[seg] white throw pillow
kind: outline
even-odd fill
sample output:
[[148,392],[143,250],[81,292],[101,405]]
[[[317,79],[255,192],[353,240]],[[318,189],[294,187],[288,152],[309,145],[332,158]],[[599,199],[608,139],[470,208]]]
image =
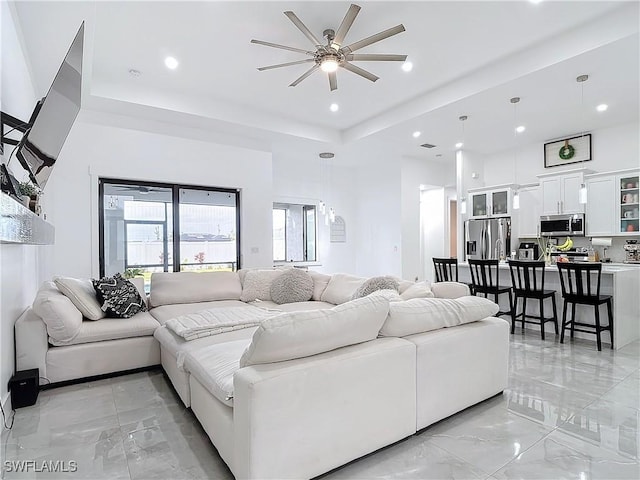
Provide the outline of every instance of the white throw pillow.
[[381,336],[401,337],[413,334],[459,325],[476,321],[495,315],[499,309],[498,305],[484,297],[466,296],[455,299],[427,298],[418,298],[400,302],[391,302],[389,306],[389,314],[380,332]]
[[403,300],[409,300],[415,298],[433,298],[434,296],[432,291],[430,282],[426,281],[422,281],[413,284],[404,290],[400,295]]
[[46,326],[48,335],[53,339],[64,342],[73,340],[79,333],[82,323],[83,317],[81,312],[74,305],[69,298],[60,292],[53,282],[45,282],[40,288],[37,294],[32,307],[34,312],[42,319]]
[[239,299],[244,302],[251,302],[256,300],[271,301],[271,285],[274,279],[283,274],[286,270],[273,269],[269,270],[248,270],[244,277],[244,281],[242,285],[242,293]]
[[302,311],[285,313],[263,321],[254,333],[250,344],[240,359],[240,367],[252,365],[277,362],[310,356],[342,347],[375,339],[389,312],[389,301],[385,292],[381,291],[362,298],[351,301],[327,310]]
[[313,271],[309,271],[309,273],[312,278],[314,283],[314,289],[312,297],[312,300],[317,301],[321,301],[321,297],[329,282],[331,278],[331,275],[325,274],[319,272]]
[[59,276],[54,278],[54,282],[59,291],[69,298],[74,305],[82,314],[86,318],[90,320],[98,320],[106,316],[105,312],[101,309],[101,305],[97,297],[96,292],[90,279],[79,279]]
[[129,279],[130,282],[134,284],[145,303],[148,308],[149,299],[145,291],[145,281],[144,277],[134,277]]
[[331,276],[331,278],[321,297],[322,301],[338,305],[346,302],[350,300],[357,289],[364,283],[366,279],[361,277],[357,277],[352,275],[338,273]]
[[404,293],[407,289],[413,285],[414,285],[414,281],[405,280],[398,278],[399,285],[398,287],[398,291],[400,294]]
[[431,289],[433,293],[436,298],[446,298],[453,299],[461,297],[470,295],[470,290],[467,284],[456,282],[436,282],[431,285]]
[[312,297],[314,285],[311,277],[306,271],[295,268],[292,268],[287,270],[281,275],[273,280],[271,284],[270,294],[273,302],[280,304],[303,302],[309,301]]

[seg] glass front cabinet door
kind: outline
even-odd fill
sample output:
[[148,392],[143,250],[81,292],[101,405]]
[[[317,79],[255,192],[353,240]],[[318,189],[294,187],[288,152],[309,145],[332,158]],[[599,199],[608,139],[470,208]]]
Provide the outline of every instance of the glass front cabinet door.
[[619,215],[620,233],[638,235],[640,224],[640,212],[639,214],[640,201],[639,197],[640,191],[640,177],[637,175],[620,176],[619,187]]
[[507,190],[499,190],[491,193],[492,201],[492,208],[490,213],[493,215],[506,215],[509,213],[508,208],[508,199],[509,195]]
[[488,193],[477,193],[472,195],[472,217],[485,216],[489,214],[488,207]]

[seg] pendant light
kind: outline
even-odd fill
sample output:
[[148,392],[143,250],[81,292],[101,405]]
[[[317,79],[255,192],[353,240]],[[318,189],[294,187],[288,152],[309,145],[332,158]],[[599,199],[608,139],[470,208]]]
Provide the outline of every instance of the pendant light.
[[514,133],[514,184],[516,185],[512,200],[512,207],[515,211],[520,208],[520,204],[519,189],[517,182],[517,162],[518,140],[517,110],[517,105],[520,101],[520,97],[514,97],[510,99],[510,103],[513,104],[514,114],[514,127],[513,125]]
[[456,160],[460,167],[461,188],[460,209],[460,213],[464,216],[467,212],[467,202],[466,197],[464,194],[464,186],[463,163],[464,161],[462,152],[462,148],[464,145],[464,122],[469,118],[465,115],[463,115],[458,118],[462,123],[462,141],[456,152]]
[[[581,89],[581,106],[580,104],[581,116],[584,109],[584,83],[588,80],[589,76],[585,74],[577,77],[576,80],[580,85]],[[578,199],[580,204],[587,204],[587,189],[586,185],[583,180],[581,184],[579,191],[579,197]],[[581,138],[584,138],[584,129],[582,129]],[[583,166],[584,156],[581,162],[581,167]]]

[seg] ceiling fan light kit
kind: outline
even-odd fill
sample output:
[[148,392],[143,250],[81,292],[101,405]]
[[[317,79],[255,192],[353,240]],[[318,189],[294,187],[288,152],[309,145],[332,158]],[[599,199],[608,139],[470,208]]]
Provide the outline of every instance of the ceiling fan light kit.
[[251,43],[282,49],[304,54],[313,58],[267,66],[258,68],[259,71],[267,70],[306,63],[315,63],[308,70],[290,84],[293,88],[319,69],[328,74],[329,84],[332,91],[337,89],[337,79],[336,72],[340,67],[373,82],[377,81],[379,77],[351,63],[353,61],[397,61],[404,62],[408,55],[384,54],[354,54],[355,51],[405,31],[405,27],[401,24],[383,31],[351,44],[343,46],[344,40],[361,8],[359,5],[351,4],[337,31],[330,29],[324,30],[323,36],[326,40],[326,45],[321,42],[292,11],[283,12],[315,47],[314,51],[252,39]]

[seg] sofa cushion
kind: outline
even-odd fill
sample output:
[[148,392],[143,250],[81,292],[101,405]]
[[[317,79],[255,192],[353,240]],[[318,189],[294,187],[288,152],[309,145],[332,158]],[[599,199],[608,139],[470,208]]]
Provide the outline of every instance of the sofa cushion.
[[96,292],[90,279],[78,279],[74,278],[58,276],[54,278],[54,282],[59,291],[69,298],[74,305],[78,308],[84,317],[90,320],[98,320],[106,316],[105,312],[101,309],[101,305],[96,295]]
[[129,280],[137,289],[147,308],[149,307],[149,301],[148,296],[145,291],[145,281],[144,277],[134,277],[129,279]]
[[413,284],[404,290],[399,296],[404,300],[409,300],[415,298],[433,298],[434,296],[432,291],[430,282],[426,281],[422,281]]
[[495,315],[498,311],[498,305],[484,297],[466,296],[455,299],[425,298],[418,298],[400,302],[391,302],[389,306],[389,314],[380,331],[380,336],[394,336],[399,337],[477,321]]
[[221,402],[229,406],[233,406],[233,376],[240,367],[239,360],[252,339],[248,338],[208,346],[186,352],[184,359],[184,369],[191,373],[200,383],[206,389]]
[[155,330],[159,327],[159,323],[147,312],[141,312],[129,318],[120,318],[106,317],[100,320],[83,322],[78,333],[73,339],[65,341],[57,340],[53,338],[49,339],[50,343],[56,346],[74,345],[127,338],[147,336],[152,336]]
[[318,272],[309,270],[308,274],[312,277],[314,284],[314,289],[312,297],[312,300],[320,301],[323,293],[327,286],[331,278],[331,275],[325,274]]
[[320,310],[293,312],[286,313],[264,320],[255,332],[251,342],[240,361],[240,367],[258,364],[277,362],[310,356],[349,345],[365,342],[376,338],[389,310],[389,298],[385,291],[380,291],[363,298],[353,300],[327,310]]
[[400,294],[404,293],[407,289],[415,284],[413,281],[406,280],[398,278],[399,285],[398,290]]
[[83,323],[83,318],[82,314],[75,306],[68,297],[61,293],[53,282],[44,282],[40,288],[33,303],[33,311],[42,319],[46,326],[48,336],[53,339],[61,341],[70,341],[78,334]]
[[313,279],[306,271],[295,268],[286,271],[272,281],[270,293],[272,301],[278,304],[283,304],[308,301],[312,298],[314,286]]
[[366,279],[361,277],[357,277],[352,275],[338,273],[331,276],[331,278],[321,297],[322,301],[338,305],[349,301],[357,289],[363,284]]
[[251,302],[257,300],[272,300],[271,295],[271,287],[273,280],[285,273],[285,270],[273,269],[267,269],[263,270],[248,270],[244,276],[244,281],[242,287],[242,293],[240,296],[240,300],[244,302]]
[[239,300],[243,289],[237,272],[161,272],[151,274],[150,306],[154,307],[173,304],[182,304],[223,300]]
[[129,318],[140,312],[146,311],[147,307],[138,290],[131,282],[124,278],[117,272],[113,277],[104,277],[99,280],[92,280],[98,299],[103,303],[102,308],[110,317]]
[[365,280],[362,284],[354,293],[352,299],[364,297],[378,290],[391,290],[398,292],[399,283],[398,280],[390,276],[377,276]]
[[153,308],[150,311],[151,315],[163,326],[167,320],[183,315],[194,313],[215,308],[245,306],[249,307],[245,303],[238,300],[220,300],[222,301],[201,302],[184,304],[164,305]]

